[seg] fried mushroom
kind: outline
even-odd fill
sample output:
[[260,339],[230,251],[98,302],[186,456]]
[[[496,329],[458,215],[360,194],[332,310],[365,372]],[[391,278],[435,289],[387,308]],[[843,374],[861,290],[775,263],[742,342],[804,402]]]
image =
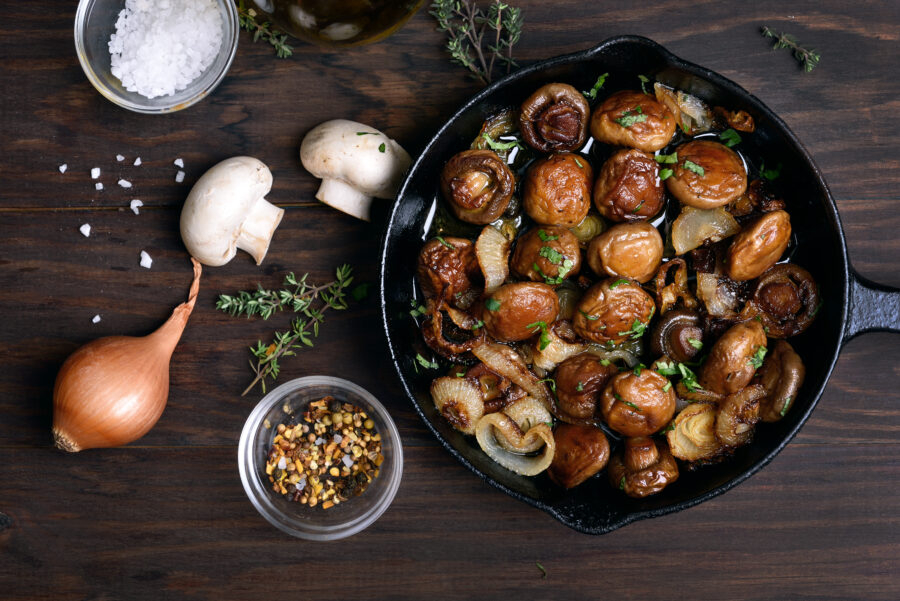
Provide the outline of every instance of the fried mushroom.
[[584,339],[603,345],[617,345],[630,338],[640,337],[649,323],[655,311],[655,305],[652,297],[644,291],[638,283],[624,278],[603,280],[589,288],[582,297],[577,306],[573,321],[575,332]]
[[626,438],[623,449],[609,460],[608,472],[611,485],[631,497],[642,498],[659,492],[678,479],[679,473],[677,463],[663,440],[658,443],[651,437]]
[[747,386],[761,362],[760,356],[764,356],[766,347],[766,334],[761,323],[756,319],[732,325],[715,343],[701,369],[699,376],[699,383],[703,388],[719,394],[731,394]]
[[588,120],[590,112],[589,105],[581,93],[569,84],[551,83],[538,88],[522,105],[519,115],[519,128],[525,142],[534,149],[543,152],[574,151],[581,147],[586,140]]
[[519,282],[502,286],[485,300],[481,318],[488,333],[494,338],[500,341],[511,342],[525,340],[535,335],[538,330],[535,324],[542,323],[547,327],[556,320],[559,309],[559,299],[551,286],[545,284],[532,282]]
[[694,311],[683,309],[670,311],[662,316],[653,328],[651,339],[651,350],[655,356],[666,356],[677,362],[685,363],[693,360],[703,347],[704,331],[700,314]]
[[508,207],[515,187],[514,176],[503,160],[491,150],[467,150],[457,154],[450,159],[442,171],[440,181],[442,193],[453,213],[460,219],[469,223],[483,225],[498,219]]
[[584,353],[565,359],[556,369],[554,376],[560,418],[566,421],[578,421],[585,422],[591,420],[597,412],[597,405],[604,389],[612,377],[618,373],[618,369],[610,361],[602,359],[590,353]]
[[424,245],[419,254],[417,266],[417,279],[426,299],[434,299],[452,304],[461,308],[467,308],[477,295],[474,284],[480,277],[479,267],[472,242],[463,238],[450,237],[432,239]]
[[764,388],[765,396],[760,402],[759,416],[764,422],[773,422],[781,420],[795,402],[799,390],[805,378],[805,367],[802,360],[789,343],[783,340],[778,340],[773,347],[756,376],[756,381]]
[[747,177],[746,170],[739,156],[732,150],[717,142],[701,139],[682,144],[676,150],[678,160],[673,169],[673,175],[665,181],[670,193],[682,204],[701,209],[710,209],[729,204],[743,194],[747,187]]
[[602,166],[595,182],[593,200],[598,211],[606,218],[615,222],[640,221],[656,215],[662,207],[664,196],[663,184],[659,177],[658,163],[648,154],[635,149],[621,149],[613,154]]
[[613,377],[604,389],[600,399],[600,406],[603,417],[610,428],[627,436],[647,436],[656,432],[667,424],[673,417],[676,405],[676,395],[668,379],[654,370],[635,368],[635,370],[623,372]]
[[535,161],[530,168],[525,178],[523,189],[523,204],[525,212],[537,223],[545,225],[576,226],[584,220],[590,208],[593,171],[586,158],[567,153],[560,153]]
[[785,211],[778,210],[765,214],[746,226],[742,230],[733,240],[727,251],[726,266],[729,277],[736,281],[745,281],[757,278],[776,263],[787,248],[791,235],[790,215]]
[[522,278],[554,285],[561,284],[564,280],[577,275],[580,271],[582,261],[579,241],[568,228],[556,226],[544,226],[531,229],[518,239],[509,265],[515,274]]
[[676,126],[676,119],[669,109],[652,97],[637,91],[625,90],[612,94],[593,112],[590,124],[591,135],[602,143],[633,148],[646,152],[653,152],[666,146],[673,136]]
[[562,423],[553,430],[556,448],[548,473],[551,480],[567,489],[574,488],[603,469],[609,460],[610,450],[608,441],[603,431],[597,427]]
[[773,266],[759,278],[753,293],[740,315],[744,319],[758,318],[769,337],[781,339],[797,335],[806,330],[812,323],[821,306],[821,300],[816,282],[808,271],[794,264],[786,263]]
[[587,261],[592,270],[600,276],[626,277],[644,283],[652,279],[656,273],[662,259],[664,248],[663,240],[657,229],[647,222],[617,224],[592,240],[586,252]]

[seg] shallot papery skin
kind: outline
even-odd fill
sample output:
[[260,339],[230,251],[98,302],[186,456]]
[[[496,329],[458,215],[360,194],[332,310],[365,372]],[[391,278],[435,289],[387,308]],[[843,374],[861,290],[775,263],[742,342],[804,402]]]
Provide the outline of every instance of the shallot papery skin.
[[195,304],[199,289],[201,264],[192,258],[194,276],[187,301],[175,308],[167,321],[153,333],[145,337],[113,336],[97,339],[79,348],[65,361],[56,379],[53,396],[54,407],[53,434],[55,445],[64,451],[77,452],[85,449],[120,446],[138,439],[148,432],[160,418],[167,402],[169,386],[169,362]]

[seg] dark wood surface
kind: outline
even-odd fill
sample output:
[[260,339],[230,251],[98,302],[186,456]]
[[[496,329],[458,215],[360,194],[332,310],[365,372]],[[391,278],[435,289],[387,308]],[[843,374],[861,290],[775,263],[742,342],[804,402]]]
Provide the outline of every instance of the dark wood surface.
[[[407,464],[398,496],[384,516],[368,530],[343,542],[317,545],[283,536],[256,513],[241,488],[235,458],[240,427],[260,395],[238,396],[248,379],[246,346],[271,332],[271,324],[230,318],[213,310],[215,294],[279,281],[286,270],[308,271],[321,281],[340,263],[351,262],[361,281],[375,282],[382,223],[363,224],[316,203],[316,182],[298,165],[298,146],[304,132],[327,118],[352,118],[385,130],[415,154],[450,113],[479,87],[447,59],[431,18],[422,10],[400,33],[377,45],[337,53],[298,43],[292,60],[278,60],[244,34],[230,75],[213,95],[193,108],[167,116],[141,116],[116,108],[93,90],[78,65],[71,40],[76,2],[7,2],[0,30],[0,418],[0,599],[424,599],[899,599],[900,595],[900,376],[900,337],[869,334],[846,345],[824,397],[799,436],[762,472],[723,496],[684,512],[628,526],[603,537],[584,536],[494,489],[463,468],[434,441],[405,400],[388,362],[374,295],[347,313],[329,316],[315,349],[285,363],[281,381],[313,373],[346,377],[373,391],[392,411],[402,434]],[[893,2],[745,2],[652,0],[640,3],[520,0],[527,24],[517,55],[523,64],[588,47],[614,34],[648,35],[685,59],[705,65],[748,88],[785,119],[821,166],[839,205],[854,266],[871,279],[900,287],[900,152],[900,84],[895,63],[900,51],[900,4]],[[50,448],[51,396],[55,374],[65,357],[81,344],[105,334],[145,334],[161,323],[186,292],[191,270],[177,228],[180,205],[191,185],[211,164],[234,154],[252,154],[270,165],[276,181],[269,199],[288,209],[262,268],[242,253],[228,266],[205,270],[198,304],[172,362],[170,402],[161,420],[147,436],[129,447],[67,455]],[[761,24],[788,31],[822,51],[821,66],[803,74],[785,50],[774,54],[757,31]],[[106,190],[95,193],[88,170],[99,165]],[[174,158],[184,157],[187,179],[174,183]],[[148,272],[137,265],[142,248],[155,258]],[[131,197],[146,203],[138,217],[126,208]],[[135,184],[128,192],[114,185],[120,175]],[[83,222],[94,228],[87,240],[77,230]]]

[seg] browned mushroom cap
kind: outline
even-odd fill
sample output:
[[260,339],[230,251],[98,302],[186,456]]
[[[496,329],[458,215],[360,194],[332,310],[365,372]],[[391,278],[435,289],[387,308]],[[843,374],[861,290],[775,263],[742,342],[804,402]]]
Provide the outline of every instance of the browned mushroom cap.
[[608,472],[611,485],[631,497],[640,498],[660,492],[665,487],[678,479],[679,472],[677,464],[665,443],[661,441],[657,444],[651,437],[639,437],[625,439],[623,450],[612,457],[609,462]]
[[811,274],[797,265],[787,263],[774,266],[760,277],[753,294],[741,314],[742,319],[758,318],[770,338],[787,338],[805,331],[812,323],[820,307],[821,302],[817,285]]
[[727,330],[714,345],[699,374],[699,383],[705,389],[720,394],[731,394],[747,386],[764,357],[766,344],[766,335],[761,323],[757,319],[736,324]]
[[676,395],[669,380],[652,369],[635,368],[634,371],[623,372],[613,377],[604,390],[601,396],[600,406],[604,419],[611,428],[627,436],[646,436],[656,432],[667,424],[673,417],[676,405]]
[[573,327],[578,335],[585,339],[602,344],[618,344],[630,338],[639,338],[643,333],[655,311],[655,305],[652,298],[637,283],[627,279],[606,279],[596,284],[586,291],[577,305],[573,321]]
[[564,360],[557,368],[554,375],[559,410],[563,415],[559,418],[587,421],[592,419],[596,413],[598,401],[606,385],[612,377],[618,373],[617,367],[610,362],[590,353],[583,353]]
[[526,212],[533,220],[541,224],[571,227],[576,226],[584,220],[590,207],[591,198],[592,168],[585,158],[573,154],[561,153],[534,162],[526,175],[523,191],[523,205]]
[[461,326],[456,324],[448,312],[456,311],[441,301],[428,300],[428,311],[421,327],[424,341],[433,350],[442,356],[455,362],[460,362],[469,357],[468,353],[476,346],[483,343],[485,335],[482,328],[475,328],[475,319],[468,316],[470,323]]
[[747,177],[745,168],[739,156],[733,151],[720,143],[701,139],[683,144],[677,148],[677,162],[673,170],[673,175],[666,180],[666,184],[671,194],[683,204],[702,209],[710,209],[728,204],[743,194],[747,187]]
[[508,206],[514,190],[515,184],[514,176],[503,160],[490,150],[467,150],[454,155],[443,169],[440,180],[442,193],[454,214],[461,220],[476,224],[487,224],[499,218]]
[[761,179],[754,179],[748,185],[747,191],[727,206],[727,211],[736,217],[747,216],[754,212],[766,213],[785,209],[786,203],[780,198],[766,181]]
[[776,263],[787,248],[791,234],[790,216],[783,209],[765,214],[747,226],[735,237],[727,251],[726,264],[729,277],[737,281],[744,281],[757,278]]
[[525,340],[535,335],[540,329],[536,324],[550,325],[556,320],[559,309],[558,298],[552,287],[542,283],[526,282],[506,284],[485,300],[482,317],[486,331],[497,340],[509,342]]
[[805,377],[805,367],[800,357],[786,341],[778,340],[757,373],[756,380],[765,389],[765,396],[760,402],[760,418],[766,422],[774,422],[782,419],[793,404],[802,385]]
[[694,311],[683,309],[670,311],[662,316],[654,327],[651,337],[651,350],[655,356],[666,356],[675,361],[683,363],[691,361],[700,351],[703,347],[704,332],[700,314]]
[[518,239],[510,264],[511,269],[519,276],[534,281],[556,285],[569,278],[578,274],[581,267],[581,254],[579,241],[568,228],[556,226],[544,226],[530,229]]
[[766,395],[763,387],[759,385],[750,385],[726,397],[721,403],[716,419],[716,437],[724,445],[732,448],[742,446],[751,440],[755,425],[759,420],[759,410],[760,400]]
[[621,149],[612,155],[602,166],[594,185],[594,204],[602,215],[612,221],[618,222],[643,220],[657,214],[662,206],[664,198],[663,182],[659,179],[659,169],[657,163],[650,155],[635,149]]
[[437,299],[465,309],[478,294],[473,283],[481,277],[472,242],[464,238],[449,237],[444,239],[432,239],[420,251],[417,267],[417,278],[424,295],[427,299]]
[[587,261],[592,270],[602,277],[612,276],[629,278],[645,283],[654,277],[661,262],[664,249],[663,240],[657,229],[647,222],[617,224],[599,235],[592,240],[586,252]]
[[568,84],[552,83],[543,86],[531,95],[522,105],[519,117],[520,131],[525,142],[537,150],[544,152],[573,151],[581,147],[586,139],[588,119],[590,111],[588,104],[581,93]]
[[567,489],[577,486],[604,468],[609,460],[610,448],[605,434],[598,427],[567,424],[559,424],[554,431],[554,439],[556,443],[555,453],[548,474],[553,481]]
[[647,152],[653,152],[662,148],[668,144],[674,133],[677,121],[668,108],[654,98],[637,91],[620,91],[609,96],[594,112],[591,118],[590,129],[592,135],[599,141],[609,144],[634,148]]

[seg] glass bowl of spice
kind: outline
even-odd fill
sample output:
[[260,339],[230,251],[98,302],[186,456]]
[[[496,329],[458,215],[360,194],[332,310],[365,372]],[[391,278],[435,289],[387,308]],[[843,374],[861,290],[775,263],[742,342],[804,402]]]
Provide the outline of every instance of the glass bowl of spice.
[[290,381],[269,392],[259,403],[248,418],[241,434],[238,453],[239,471],[244,488],[253,505],[267,521],[288,534],[309,540],[334,540],[358,533],[376,521],[392,502],[400,483],[403,465],[402,448],[398,431],[386,410],[373,395],[352,382],[328,376],[310,376]]
[[223,79],[231,65],[237,49],[239,29],[237,9],[233,0],[80,0],[76,14],[74,29],[75,44],[79,61],[89,81],[106,98],[117,105],[136,112],[150,114],[174,112],[191,106],[212,92]]

